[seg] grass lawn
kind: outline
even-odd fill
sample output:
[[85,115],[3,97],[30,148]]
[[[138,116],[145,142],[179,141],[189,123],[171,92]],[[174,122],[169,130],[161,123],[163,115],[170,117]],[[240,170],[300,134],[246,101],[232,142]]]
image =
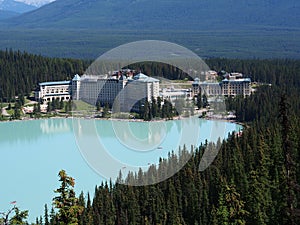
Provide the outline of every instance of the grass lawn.
[[3,107],[4,108],[8,106],[10,104],[8,103],[0,103],[0,108]]
[[14,111],[13,107],[12,109],[8,110],[6,110],[8,114],[13,115]]
[[89,111],[93,111],[97,108],[96,107],[83,101],[79,100],[73,100],[73,105],[74,103],[75,107],[72,107],[72,111],[83,111],[87,110]]

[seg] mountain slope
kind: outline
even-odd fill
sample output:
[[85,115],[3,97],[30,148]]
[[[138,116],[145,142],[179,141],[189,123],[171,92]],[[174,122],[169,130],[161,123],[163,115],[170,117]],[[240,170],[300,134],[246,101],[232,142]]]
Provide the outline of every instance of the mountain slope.
[[18,13],[4,10],[0,10],[0,20],[6,19],[20,15]]
[[77,28],[110,29],[133,29],[137,30],[156,29],[175,29],[180,30],[184,29],[197,30],[211,28],[215,29],[242,28],[246,26],[260,26],[299,27],[300,16],[299,12],[300,4],[298,0],[254,0],[250,2],[246,1],[222,0],[191,0],[187,1],[179,0],[58,0],[36,10],[12,19],[7,22],[8,26],[31,28]]
[[40,7],[51,2],[56,1],[54,0],[17,0],[15,1],[26,3],[24,4],[31,5],[36,7]]
[[37,7],[31,5],[25,4],[25,3],[12,0],[3,0],[1,1],[0,2],[0,10],[13,12],[16,13],[23,13],[31,11],[37,8]]

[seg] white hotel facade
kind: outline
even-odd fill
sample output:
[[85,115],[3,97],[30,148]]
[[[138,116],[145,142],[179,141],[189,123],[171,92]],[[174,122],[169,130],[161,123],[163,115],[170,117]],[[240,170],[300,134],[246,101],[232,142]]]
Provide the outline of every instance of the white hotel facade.
[[243,96],[245,97],[250,95],[251,93],[251,79],[249,78],[243,78],[243,75],[239,73],[233,73],[231,74],[227,74],[225,79],[224,79],[220,82],[211,82],[203,81],[205,82],[200,82],[199,78],[195,78],[194,82],[192,84],[192,89],[193,95],[196,95],[201,92],[202,95],[205,94],[209,97],[218,96],[223,96],[227,97],[232,96]]
[[67,101],[71,98],[71,90],[70,81],[57,81],[53,82],[44,82],[39,84],[39,91],[36,91],[35,94],[35,98],[36,100],[40,100],[42,103],[46,103],[50,101],[52,101],[56,99]]
[[[39,90],[35,92],[35,99],[43,103],[47,103],[56,99],[65,101],[74,100],[81,100],[93,105],[94,105],[98,102],[103,106],[108,103],[112,107],[114,103],[118,102],[120,105],[120,109],[128,112],[129,110],[138,111],[141,104],[146,101],[151,102],[153,98],[156,99],[161,95],[162,98],[170,98],[171,101],[173,94],[176,98],[178,90],[171,90],[170,93],[163,89],[161,94],[159,88],[159,80],[148,76],[142,73],[139,73],[135,75],[126,73],[118,72],[111,76],[105,75],[85,75],[79,76],[77,73],[71,81],[66,81],[44,82],[39,84]],[[236,96],[240,95],[245,97],[251,95],[251,82],[250,78],[243,78],[243,75],[239,73],[233,73],[227,74],[221,82],[217,82],[216,79],[210,79],[201,83],[197,77],[192,84],[192,96],[194,96],[201,92],[202,95],[205,94],[209,97],[220,96]],[[190,92],[184,91],[179,94],[185,98],[190,97]]]
[[44,103],[57,99],[67,101],[71,98],[74,100],[81,100],[94,105],[99,101],[101,105],[109,104],[111,106],[113,105],[117,97],[121,107],[127,108],[130,106],[135,108],[132,109],[138,110],[135,103],[146,100],[151,102],[152,98],[158,99],[159,94],[159,80],[149,77],[143,73],[139,73],[134,76],[116,75],[112,76],[102,75],[104,76],[87,75],[83,75],[80,77],[77,73],[71,81],[44,82],[39,84],[39,91],[36,91],[35,96],[36,99]]

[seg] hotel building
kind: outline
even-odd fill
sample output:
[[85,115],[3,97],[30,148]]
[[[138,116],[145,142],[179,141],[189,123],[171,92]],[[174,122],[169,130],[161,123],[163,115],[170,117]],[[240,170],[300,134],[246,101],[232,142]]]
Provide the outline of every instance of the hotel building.
[[44,82],[39,84],[39,91],[36,91],[35,94],[35,98],[36,100],[40,100],[42,103],[46,103],[53,100],[57,99],[65,101],[68,101],[71,97],[71,82],[69,81],[57,81],[53,82]]
[[120,104],[121,108],[135,107],[129,109],[137,110],[137,103],[142,103],[147,100],[147,101],[151,102],[152,98],[156,99],[159,95],[159,80],[149,77],[143,73],[139,73],[134,76],[126,71],[123,73],[118,73],[111,76],[105,75],[98,76],[94,75],[83,75],[80,77],[77,73],[71,81],[44,82],[39,84],[39,91],[36,91],[35,96],[36,99],[44,103],[57,99],[67,101],[71,98],[75,100],[82,100],[95,106],[98,101],[102,106],[106,104],[113,105],[117,97]]
[[240,95],[246,97],[244,96],[249,96],[251,93],[251,79],[249,78],[243,78],[243,75],[240,73],[233,73],[229,74],[226,74],[224,79],[220,82],[211,82],[203,81],[205,82],[200,82],[199,78],[195,78],[194,82],[192,84],[192,91],[194,96],[201,92],[202,95],[205,94],[209,97],[210,96],[218,96],[220,95],[228,97],[231,96],[235,96]]

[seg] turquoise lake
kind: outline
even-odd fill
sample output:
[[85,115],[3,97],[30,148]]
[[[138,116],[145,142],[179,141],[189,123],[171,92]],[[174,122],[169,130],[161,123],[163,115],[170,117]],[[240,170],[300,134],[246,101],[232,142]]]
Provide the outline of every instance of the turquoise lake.
[[17,206],[24,210],[29,210],[29,221],[33,222],[37,216],[44,215],[44,204],[48,203],[48,209],[51,209],[52,198],[56,195],[52,191],[59,187],[58,173],[62,168],[71,176],[75,178],[75,189],[78,196],[82,190],[86,195],[89,191],[92,197],[96,185],[110,178],[114,181],[120,171],[125,174],[130,170],[136,170],[141,167],[145,170],[152,164],[158,164],[159,158],[166,158],[171,150],[177,151],[179,146],[187,145],[188,149],[192,145],[198,146],[207,139],[209,141],[215,141],[219,138],[226,138],[229,132],[241,130],[241,126],[233,123],[200,119],[196,118],[155,122],[132,122],[108,120],[66,119],[56,119],[4,122],[0,124],[0,151],[1,155],[0,174],[1,185],[0,190],[0,212],[5,212],[11,207],[10,202],[17,201]]

